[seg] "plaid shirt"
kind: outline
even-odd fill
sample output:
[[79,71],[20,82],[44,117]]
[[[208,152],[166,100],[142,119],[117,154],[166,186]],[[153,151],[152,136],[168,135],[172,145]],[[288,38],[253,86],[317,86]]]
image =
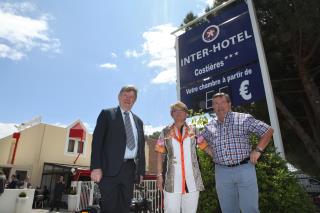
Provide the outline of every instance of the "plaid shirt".
[[242,113],[234,112],[228,112],[225,117],[224,122],[220,122],[216,116],[204,129],[200,134],[198,138],[201,142],[204,138],[213,149],[214,157],[214,162],[218,164],[225,165],[229,165],[238,163],[249,156],[251,151],[250,139],[250,135],[253,133],[261,137],[268,131],[271,127],[263,122],[256,119],[251,115]]

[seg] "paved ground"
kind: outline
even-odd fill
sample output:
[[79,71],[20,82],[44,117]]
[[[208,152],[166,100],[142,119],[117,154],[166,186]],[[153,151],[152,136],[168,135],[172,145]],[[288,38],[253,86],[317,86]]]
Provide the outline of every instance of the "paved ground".
[[[49,213],[50,211],[47,209],[32,209],[32,212],[30,213]],[[71,212],[64,209],[63,209],[58,212],[60,213],[71,213]],[[55,213],[55,211],[51,212],[53,213]]]

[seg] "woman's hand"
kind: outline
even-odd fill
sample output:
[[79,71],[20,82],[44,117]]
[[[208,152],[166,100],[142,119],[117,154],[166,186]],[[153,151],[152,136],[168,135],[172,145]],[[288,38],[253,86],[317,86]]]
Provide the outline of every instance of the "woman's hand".
[[163,189],[163,176],[162,175],[158,175],[157,178],[157,183],[156,181],[157,185],[157,187],[162,193]]

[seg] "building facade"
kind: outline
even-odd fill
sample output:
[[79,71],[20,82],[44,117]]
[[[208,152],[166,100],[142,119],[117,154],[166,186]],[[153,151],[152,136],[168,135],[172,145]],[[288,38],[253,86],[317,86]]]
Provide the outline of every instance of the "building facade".
[[[80,120],[78,120],[66,127],[57,126],[48,124],[40,123],[34,125],[16,132],[11,135],[4,138],[0,139],[0,167],[5,173],[8,178],[13,174],[17,174],[22,182],[26,176],[30,177],[31,183],[34,188],[47,186],[52,193],[57,178],[61,175],[65,177],[67,184],[71,182],[72,170],[79,168],[84,169],[89,169],[90,164],[92,136]],[[146,166],[147,174],[151,174],[155,172],[155,166],[156,166],[154,150],[154,141],[148,141],[145,146],[146,158]]]
[[62,127],[41,123],[22,130],[4,138],[0,139],[0,166],[9,178],[12,174],[16,174],[22,182],[26,176],[29,176],[33,187],[48,185],[47,187],[53,186],[56,180],[57,176],[62,175],[66,178],[71,175],[71,169],[80,167],[83,168],[89,168],[92,136],[80,120],[79,120],[66,127]]

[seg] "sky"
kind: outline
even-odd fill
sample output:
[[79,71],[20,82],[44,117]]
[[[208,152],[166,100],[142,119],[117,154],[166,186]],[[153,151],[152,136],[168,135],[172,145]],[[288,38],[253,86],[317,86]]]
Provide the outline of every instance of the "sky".
[[172,122],[169,111],[169,106],[177,100],[176,83],[176,62],[174,45],[175,36],[170,34],[180,26],[187,13],[191,11],[197,15],[203,14],[205,9],[208,5],[212,6],[212,0],[141,0],[137,1],[77,0],[58,1],[52,0],[36,0],[30,1],[0,0],[0,139],[17,131],[15,126],[41,116],[41,122],[64,127],[68,126],[79,119],[83,122],[88,130],[92,132],[95,126],[97,117],[102,109],[118,106],[118,93],[122,86],[132,84],[138,88],[138,98],[132,110],[136,114],[144,121],[146,135],[161,129]]

